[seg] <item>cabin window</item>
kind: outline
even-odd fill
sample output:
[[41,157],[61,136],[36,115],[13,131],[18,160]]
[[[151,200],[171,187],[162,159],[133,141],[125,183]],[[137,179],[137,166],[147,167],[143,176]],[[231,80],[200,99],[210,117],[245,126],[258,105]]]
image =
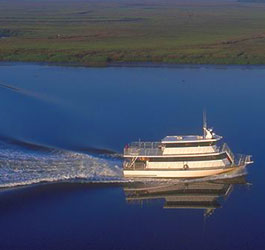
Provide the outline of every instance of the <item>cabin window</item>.
[[222,153],[222,154],[206,156],[187,157],[158,157],[150,158],[149,162],[175,162],[182,161],[201,161],[214,160],[218,160],[227,158],[226,153]]
[[211,146],[216,145],[217,142],[215,141],[211,141],[209,142],[196,142],[180,143],[166,143],[164,144],[166,148],[185,147],[190,147],[207,146]]

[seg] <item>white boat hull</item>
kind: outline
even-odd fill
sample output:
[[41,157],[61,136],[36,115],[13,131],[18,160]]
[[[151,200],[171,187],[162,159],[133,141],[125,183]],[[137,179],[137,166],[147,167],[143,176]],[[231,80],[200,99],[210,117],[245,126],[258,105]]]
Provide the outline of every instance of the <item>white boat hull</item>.
[[143,170],[124,170],[124,177],[133,178],[133,177],[138,178],[147,178],[145,177],[154,178],[197,178],[210,176],[222,174],[227,173],[238,170],[239,167],[227,167],[225,168],[211,169],[195,170],[197,169],[183,170],[172,169],[164,170],[147,169]]

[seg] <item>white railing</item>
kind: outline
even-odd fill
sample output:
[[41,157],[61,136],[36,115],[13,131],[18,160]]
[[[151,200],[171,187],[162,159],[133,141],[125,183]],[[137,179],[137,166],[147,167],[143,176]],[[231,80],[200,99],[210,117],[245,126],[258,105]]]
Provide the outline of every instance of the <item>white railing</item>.
[[144,162],[136,162],[136,158],[135,160],[129,161],[124,161],[123,164],[123,168],[126,170],[127,169],[140,170],[145,169],[146,165],[146,163]]
[[237,154],[235,160],[235,164],[239,166],[244,166],[244,165],[252,163],[251,156],[252,155],[247,155]]
[[226,152],[228,156],[232,162],[233,164],[235,161],[235,156],[234,155],[226,143],[224,143],[222,148],[222,152]]
[[162,155],[162,144],[159,142],[133,142],[125,147],[124,150],[124,155],[132,155],[136,156],[143,155]]

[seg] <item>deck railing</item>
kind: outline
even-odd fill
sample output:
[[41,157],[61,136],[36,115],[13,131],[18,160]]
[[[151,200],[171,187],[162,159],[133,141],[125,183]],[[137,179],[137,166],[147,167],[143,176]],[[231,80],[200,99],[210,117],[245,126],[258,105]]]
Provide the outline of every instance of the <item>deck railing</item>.
[[133,142],[125,147],[124,150],[124,155],[132,155],[136,156],[141,155],[162,155],[162,144],[159,142]]
[[157,148],[157,147],[162,145],[162,143],[160,142],[144,142],[141,141],[137,142],[133,142],[129,144],[128,143],[128,147],[137,148]]
[[235,161],[235,156],[234,155],[226,143],[224,143],[222,147],[222,152],[226,152],[228,156],[232,162],[233,164]]
[[146,165],[146,163],[144,162],[140,162],[124,161],[123,166],[124,169],[130,169],[137,170],[141,170],[145,169]]
[[237,154],[235,158],[235,164],[239,166],[243,166],[247,164],[252,163],[251,156],[252,155],[247,155]]

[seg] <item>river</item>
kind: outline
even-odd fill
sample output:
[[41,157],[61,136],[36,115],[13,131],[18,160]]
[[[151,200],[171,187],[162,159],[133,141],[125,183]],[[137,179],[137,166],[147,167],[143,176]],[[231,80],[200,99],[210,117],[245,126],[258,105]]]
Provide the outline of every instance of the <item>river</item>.
[[[118,67],[92,68],[23,63],[0,63],[0,187],[1,249],[161,249],[165,250],[178,249],[263,249],[265,245],[265,206],[264,191],[265,187],[263,161],[265,149],[265,66],[234,66],[188,65],[152,67]],[[147,197],[145,192],[135,190],[122,176],[121,157],[123,146],[132,141],[158,141],[167,135],[178,134],[202,134],[202,115],[203,109],[207,111],[208,125],[213,127],[216,133],[223,136],[225,141],[235,153],[252,154],[254,162],[247,170],[245,177],[240,176],[232,180],[207,179],[194,183],[186,181],[160,183],[151,197]]]

